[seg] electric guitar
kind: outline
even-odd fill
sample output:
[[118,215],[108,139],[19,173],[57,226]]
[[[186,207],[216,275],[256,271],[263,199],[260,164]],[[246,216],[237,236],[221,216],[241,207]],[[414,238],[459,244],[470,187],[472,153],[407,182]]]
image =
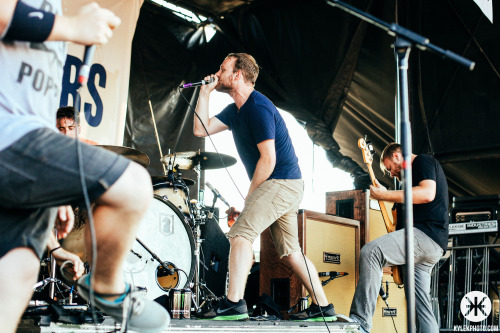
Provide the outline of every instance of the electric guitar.
[[[375,177],[372,166],[373,160],[373,156],[375,152],[367,142],[362,137],[358,141],[358,146],[362,151],[363,159],[368,168],[369,173],[373,186],[377,186]],[[378,201],[383,218],[386,229],[388,233],[395,231],[397,222],[396,218],[396,214],[393,214],[393,221],[390,220],[386,207],[385,202],[379,199]],[[399,285],[403,285],[402,266],[392,266],[392,274],[394,282]]]

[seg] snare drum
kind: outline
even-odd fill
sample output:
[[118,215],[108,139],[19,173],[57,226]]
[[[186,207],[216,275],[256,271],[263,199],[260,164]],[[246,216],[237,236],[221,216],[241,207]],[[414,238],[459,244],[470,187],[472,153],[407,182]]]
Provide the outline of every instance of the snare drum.
[[[172,288],[186,288],[193,278],[195,269],[195,260],[194,251],[195,247],[194,238],[186,217],[169,201],[156,194],[154,199],[147,213],[141,222],[136,236],[139,241],[135,241],[132,248],[125,261],[124,268],[126,280],[146,293],[147,298],[154,299],[167,293]],[[170,275],[160,264],[139,242],[143,244],[170,268],[179,269]]]
[[173,178],[173,181],[167,181],[166,178],[167,177],[160,176],[156,177],[152,177],[154,194],[159,196],[167,200],[173,204],[180,211],[190,217],[189,202],[189,189],[184,182],[180,179]]

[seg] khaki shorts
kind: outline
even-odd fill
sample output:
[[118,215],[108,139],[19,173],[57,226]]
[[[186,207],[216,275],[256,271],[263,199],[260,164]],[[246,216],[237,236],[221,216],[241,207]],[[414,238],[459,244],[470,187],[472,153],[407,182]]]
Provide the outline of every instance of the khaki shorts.
[[277,251],[280,256],[280,258],[301,250],[298,240],[298,227],[297,218],[298,208],[303,196],[304,184],[303,179],[269,179],[263,183],[246,199],[245,206],[243,210],[235,223],[231,228],[227,235],[230,238],[241,236],[252,242],[266,229],[270,227],[271,234]]

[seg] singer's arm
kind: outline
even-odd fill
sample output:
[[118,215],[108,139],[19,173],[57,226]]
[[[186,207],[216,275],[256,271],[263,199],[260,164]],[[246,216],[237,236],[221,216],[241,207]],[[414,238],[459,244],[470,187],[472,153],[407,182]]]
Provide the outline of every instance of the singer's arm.
[[[109,10],[102,8],[96,3],[91,3],[81,8],[77,15],[71,16],[66,16],[56,15],[51,29],[47,30],[50,34],[44,36],[46,41],[69,41],[85,45],[98,44],[105,44],[112,36],[112,30],[120,24],[121,20]],[[34,8],[23,3],[24,6],[18,6],[18,0],[2,0],[0,3],[0,36],[11,33],[11,39],[26,41],[37,41],[41,34],[34,30],[47,28],[46,24],[51,24],[44,19],[53,14]],[[29,15],[30,11],[34,12],[41,13],[40,23],[33,23]],[[30,22],[31,32],[25,28],[18,28],[25,26],[26,22]]]
[[[228,129],[228,126],[218,119],[219,118],[213,117],[209,118],[209,100],[211,91],[210,88],[213,84],[214,88],[218,81],[216,79],[214,82],[206,86],[202,86],[198,100],[196,108],[196,112],[198,116],[194,115],[194,135],[198,137],[207,137],[207,132],[211,135],[222,131]],[[201,122],[204,124],[207,130],[206,132]]]
[[260,157],[257,163],[251,182],[249,190],[247,197],[259,186],[265,181],[267,180],[272,173],[276,164],[275,139],[270,139],[259,143],[257,146],[260,153]]

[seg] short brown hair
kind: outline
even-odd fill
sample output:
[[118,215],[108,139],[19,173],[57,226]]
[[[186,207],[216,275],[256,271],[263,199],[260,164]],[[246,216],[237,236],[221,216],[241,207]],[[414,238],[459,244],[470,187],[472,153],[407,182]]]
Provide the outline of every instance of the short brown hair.
[[380,159],[380,167],[383,173],[384,173],[388,170],[385,168],[384,161],[386,159],[391,159],[392,161],[392,155],[397,152],[401,152],[401,145],[397,143],[394,142],[387,145],[382,152]]
[[251,55],[244,53],[231,53],[225,58],[235,58],[234,68],[233,71],[241,70],[243,74],[245,81],[250,83],[254,86],[256,81],[259,74],[259,67],[255,59]]
[[65,107],[61,107],[58,109],[56,119],[66,118],[74,120],[75,123],[79,123],[79,114],[73,106],[63,106]]

